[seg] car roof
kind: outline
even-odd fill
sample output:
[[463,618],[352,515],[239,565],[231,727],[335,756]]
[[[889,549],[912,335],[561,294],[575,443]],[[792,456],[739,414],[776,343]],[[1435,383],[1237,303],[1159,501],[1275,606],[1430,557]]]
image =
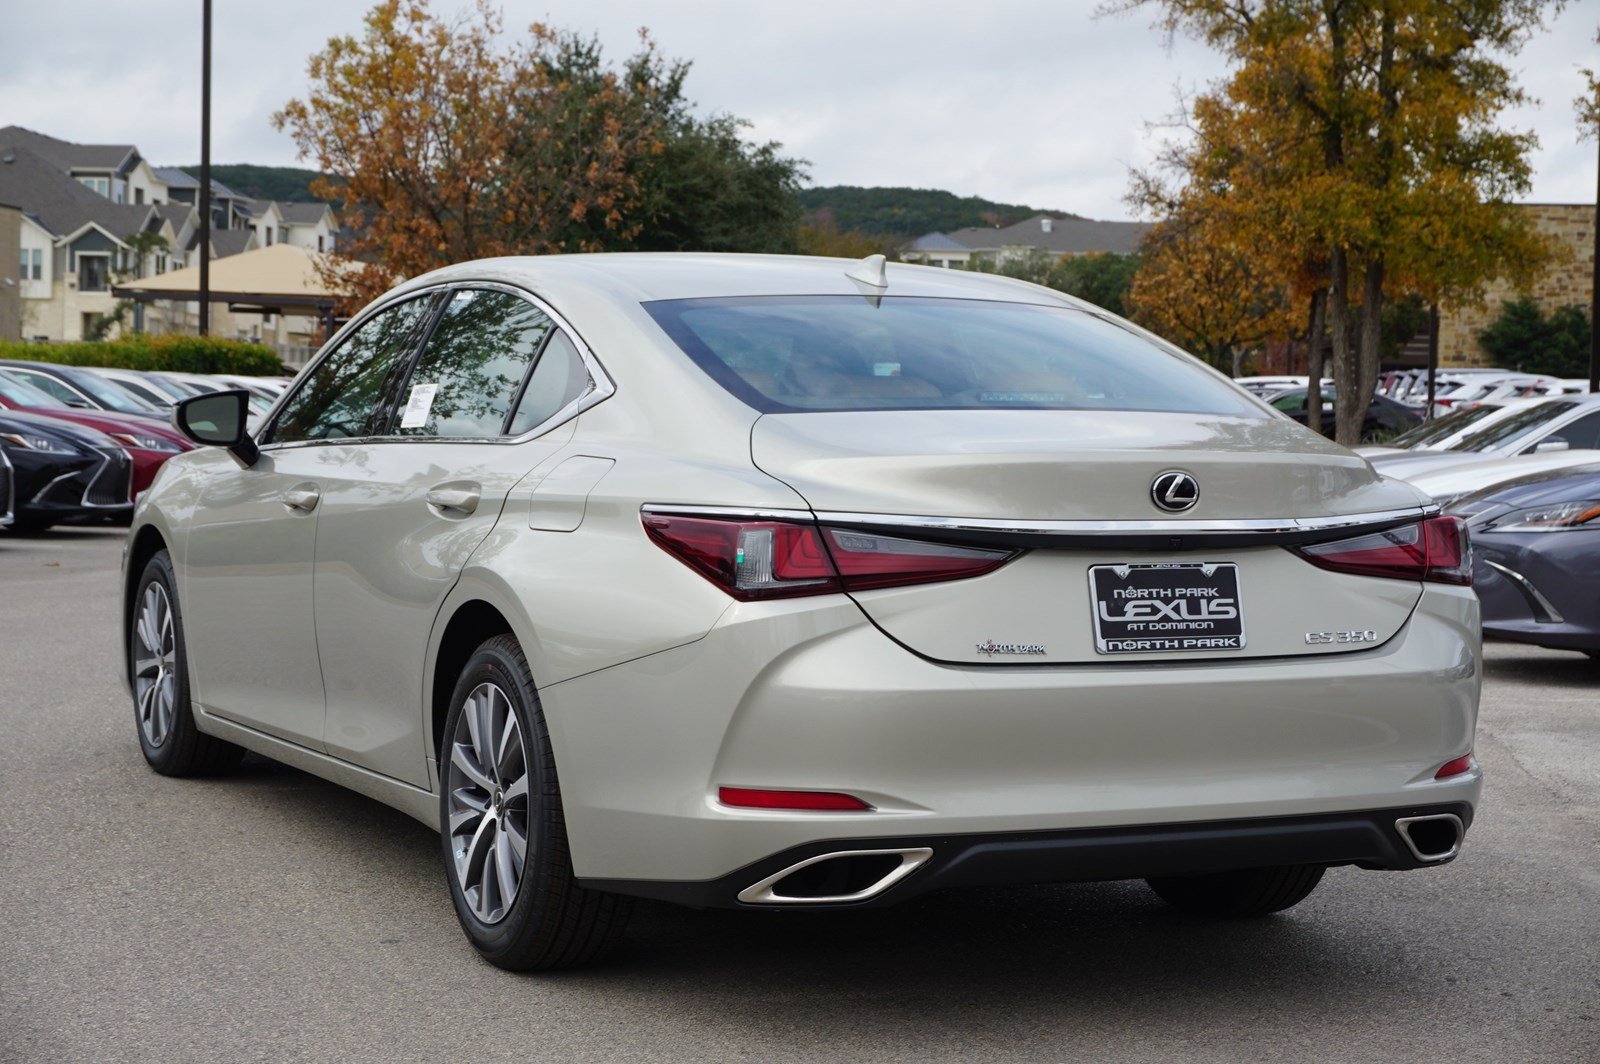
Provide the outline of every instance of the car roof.
[[886,288],[878,289],[845,274],[862,266],[862,260],[800,256],[705,253],[606,253],[600,254],[509,257],[478,260],[431,271],[400,286],[396,292],[456,281],[497,280],[523,287],[555,301],[565,296],[603,296],[613,301],[639,303],[674,299],[785,295],[872,295],[972,298],[1064,305],[1096,310],[1090,304],[1045,287],[992,274],[903,263],[885,264]]

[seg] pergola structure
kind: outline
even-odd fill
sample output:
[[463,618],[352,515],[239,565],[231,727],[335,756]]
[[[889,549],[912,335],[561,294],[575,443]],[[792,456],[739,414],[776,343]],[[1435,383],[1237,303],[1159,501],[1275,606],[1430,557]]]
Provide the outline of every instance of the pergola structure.
[[[335,306],[339,298],[319,272],[319,255],[297,246],[283,243],[212,260],[209,271],[210,302],[226,303],[236,312],[289,315],[322,318],[328,337],[333,333]],[[113,295],[143,303],[157,301],[199,302],[200,271],[197,265],[113,286]]]

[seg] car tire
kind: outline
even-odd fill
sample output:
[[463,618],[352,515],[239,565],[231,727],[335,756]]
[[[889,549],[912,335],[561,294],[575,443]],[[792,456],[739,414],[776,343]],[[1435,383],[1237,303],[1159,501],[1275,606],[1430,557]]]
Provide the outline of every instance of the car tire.
[[463,668],[453,692],[440,749],[441,838],[446,877],[460,924],[474,947],[494,966],[513,971],[548,970],[578,966],[595,960],[618,941],[631,911],[631,899],[579,887],[571,863],[556,767],[540,700],[523,652],[514,638],[504,634],[482,644]]
[[136,730],[145,759],[157,773],[177,777],[213,775],[228,771],[239,763],[245,751],[240,747],[199,731],[193,716],[189,691],[189,675],[182,615],[169,553],[162,549],[151,558],[141,574],[132,605],[128,637],[130,641],[130,682],[133,690]]
[[1190,876],[1148,879],[1148,886],[1167,903],[1187,915],[1210,918],[1239,918],[1261,916],[1287,909],[1305,899],[1322,879],[1325,867],[1317,865],[1291,865]]

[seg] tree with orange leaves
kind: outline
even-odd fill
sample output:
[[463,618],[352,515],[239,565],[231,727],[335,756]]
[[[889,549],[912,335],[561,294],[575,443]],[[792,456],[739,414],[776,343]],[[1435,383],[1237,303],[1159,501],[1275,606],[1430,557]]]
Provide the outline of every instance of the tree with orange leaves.
[[532,26],[526,41],[504,47],[502,19],[482,0],[472,16],[449,22],[434,15],[426,0],[384,0],[366,16],[363,35],[334,38],[309,61],[310,91],[275,115],[276,125],[289,131],[302,155],[329,176],[313,183],[312,193],[340,204],[354,224],[343,250],[359,264],[330,274],[356,306],[387,290],[398,279],[458,261],[489,256],[599,250],[606,233],[630,238],[643,223],[633,208],[640,194],[636,160],[662,150],[651,97],[660,83],[600,70],[580,86],[567,76],[590,43],[541,25]]

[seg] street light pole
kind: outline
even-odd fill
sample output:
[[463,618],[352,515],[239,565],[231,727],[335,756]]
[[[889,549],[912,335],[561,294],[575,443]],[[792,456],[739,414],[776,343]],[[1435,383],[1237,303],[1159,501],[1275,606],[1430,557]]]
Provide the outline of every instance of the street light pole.
[[203,13],[202,24],[201,145],[200,181],[199,302],[198,333],[203,336],[208,334],[210,323],[210,268],[211,205],[210,146],[212,0],[202,0]]

